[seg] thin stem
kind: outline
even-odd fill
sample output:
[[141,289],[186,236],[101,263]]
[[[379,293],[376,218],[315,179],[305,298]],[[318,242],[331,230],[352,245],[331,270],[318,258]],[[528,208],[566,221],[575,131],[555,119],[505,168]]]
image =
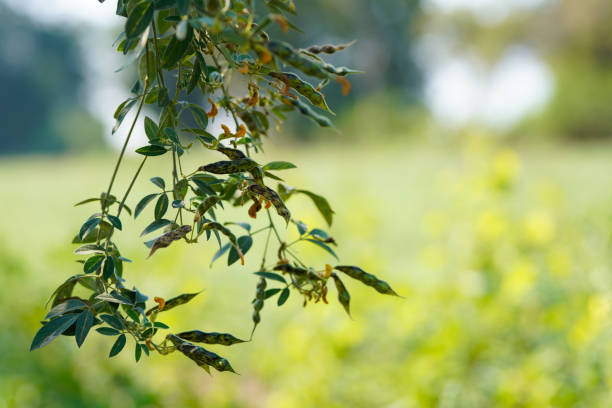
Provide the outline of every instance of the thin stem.
[[152,21],[153,34],[155,52],[156,60],[156,65],[157,71],[161,85],[165,88],[167,88],[166,87],[161,69],[161,63],[159,57],[159,50],[157,40],[157,33],[156,28],[155,21]]
[[272,230],[270,229],[269,228],[266,240],[264,252],[261,264],[260,270],[264,270],[264,267],[266,259],[268,248],[270,238]]
[[144,156],[144,157],[131,181],[121,202],[117,213],[117,217],[119,217],[124,206],[126,200],[132,188],[148,157],[149,156]]

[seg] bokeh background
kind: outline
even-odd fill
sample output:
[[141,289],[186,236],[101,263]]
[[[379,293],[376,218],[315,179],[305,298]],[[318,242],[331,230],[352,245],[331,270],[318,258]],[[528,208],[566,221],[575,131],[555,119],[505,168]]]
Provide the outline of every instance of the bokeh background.
[[[78,270],[69,242],[89,212],[73,203],[98,194],[107,182],[126,129],[111,136],[113,110],[129,91],[135,72],[113,73],[123,62],[111,47],[122,21],[114,15],[114,2],[80,1],[0,0],[0,269],[0,408],[9,407],[493,407],[612,407],[612,38],[612,2],[605,0],[376,0],[297,1],[296,25],[308,28],[309,35],[290,34],[297,44],[358,42],[335,58],[334,62],[363,69],[367,74],[353,77],[353,90],[347,98],[331,87],[328,95],[340,133],[321,131],[298,119],[270,137],[264,161],[283,158],[299,166],[283,174],[289,184],[304,186],[327,197],[337,213],[331,232],[340,244],[338,252],[344,263],[360,265],[390,282],[406,299],[382,297],[367,287],[351,284],[353,321],[337,303],[302,306],[296,297],[281,309],[267,303],[254,341],[219,351],[229,358],[241,376],[216,373],[210,376],[180,355],[156,356],[134,363],[131,351],[109,360],[110,339],[93,334],[79,351],[71,338],[61,338],[42,350],[28,353],[48,296],[58,283]],[[176,246],[159,253],[154,262],[145,260],[146,250],[137,236],[145,221],[125,221],[119,244],[134,262],[128,266],[129,279],[144,292],[168,298],[177,293],[206,289],[197,299],[177,312],[168,312],[165,321],[180,329],[224,330],[248,338],[252,295],[256,280],[249,267],[209,265],[213,246]],[[312,227],[324,224],[310,202],[292,198],[290,211]],[[160,160],[145,167],[142,179],[165,173],[168,164]],[[126,188],[127,174],[138,165],[130,158],[120,172],[118,188]],[[322,252],[303,250],[302,254],[317,263],[331,262]],[[148,193],[153,187],[142,180],[132,197]],[[141,131],[130,148],[143,145]],[[187,160],[194,165],[200,160],[193,153]]]

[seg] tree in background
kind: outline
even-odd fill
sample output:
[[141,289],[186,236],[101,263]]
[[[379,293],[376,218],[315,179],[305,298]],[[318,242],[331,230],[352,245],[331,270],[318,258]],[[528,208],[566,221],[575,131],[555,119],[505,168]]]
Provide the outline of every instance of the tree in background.
[[5,40],[0,47],[0,93],[4,96],[0,101],[0,110],[2,114],[2,127],[0,131],[1,154],[44,152],[79,151],[104,147],[104,142],[101,124],[79,105],[79,96],[83,83],[83,65],[78,45],[72,34],[35,25],[29,20],[0,5],[0,34]]

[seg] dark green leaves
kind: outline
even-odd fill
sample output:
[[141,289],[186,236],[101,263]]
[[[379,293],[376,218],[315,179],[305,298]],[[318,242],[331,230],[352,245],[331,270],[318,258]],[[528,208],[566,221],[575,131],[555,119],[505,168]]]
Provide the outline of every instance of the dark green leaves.
[[97,218],[91,218],[86,221],[80,228],[78,236],[79,236],[81,240],[85,239],[85,238],[91,231],[97,227],[101,220],[102,219],[95,217]]
[[157,145],[149,145],[136,149],[135,152],[137,153],[146,156],[159,156],[164,154],[168,151],[165,148]]
[[143,210],[158,194],[149,194],[141,199],[138,203],[135,208],[134,214],[134,218],[138,217],[138,216]]
[[167,194],[163,194],[159,196],[159,197],[156,204],[154,214],[156,220],[160,220],[165,214],[168,208],[169,200]]
[[165,219],[160,219],[154,221],[145,228],[140,235],[141,237],[150,233],[156,230],[171,224],[173,223],[169,220]]
[[105,256],[101,254],[97,255],[95,255],[91,257],[86,260],[83,266],[83,270],[85,274],[88,274],[96,272],[100,267],[105,258]]
[[181,40],[177,39],[175,35],[172,37],[163,55],[162,60],[162,67],[166,69],[172,68],[174,66],[181,60],[187,51],[189,47],[193,33],[193,29],[188,25],[186,34],[185,39]]
[[121,352],[124,347],[126,343],[126,338],[125,334],[121,334],[116,340],[111,349],[109,354],[109,358],[114,356]]
[[72,311],[79,310],[86,308],[88,306],[84,302],[78,299],[69,299],[53,307],[45,317],[45,319],[51,319],[55,317],[60,316]]
[[280,282],[284,284],[287,284],[286,280],[281,276],[281,275],[269,272],[261,271],[259,272],[255,272],[254,274],[264,278]]
[[329,226],[331,226],[333,219],[333,214],[335,214],[328,202],[325,198],[321,196],[306,190],[296,190],[296,193],[301,193],[307,195],[313,202]]
[[155,122],[151,119],[149,117],[145,117],[144,124],[145,131],[146,135],[150,142],[158,139],[159,128]]
[[[252,246],[253,240],[249,235],[239,237],[237,240],[238,246],[244,256]],[[228,258],[228,266],[231,265],[240,259],[238,252],[235,247],[232,246],[229,253]]]
[[109,336],[113,336],[118,335],[121,333],[117,330],[109,327],[101,327],[96,329],[97,332],[103,335]]
[[95,253],[103,253],[105,252],[104,247],[94,244],[87,244],[81,246],[74,250],[74,254],[81,255],[83,255]]
[[274,161],[266,164],[262,169],[265,170],[280,170],[296,168],[297,166],[292,163],[284,161]]
[[130,39],[138,37],[147,27],[152,21],[154,10],[152,2],[144,1],[134,7],[129,14],[125,27],[125,33],[127,38]]
[[44,324],[42,328],[37,332],[31,344],[30,351],[43,347],[48,344],[65,331],[79,318],[79,314],[70,314],[55,318]]
[[120,230],[122,229],[122,225],[120,219],[117,217],[109,214],[108,216],[107,214],[107,218],[110,222],[116,229]]
[[280,306],[281,306],[286,302],[289,297],[290,293],[290,291],[288,287],[287,287],[283,289],[277,301],[277,305]]
[[161,189],[164,190],[165,188],[165,181],[160,177],[154,177],[149,180],[153,183],[153,184],[157,186]]
[[79,314],[77,321],[76,319],[75,338],[78,347],[80,348],[88,334],[90,329],[93,324],[94,320],[94,316],[89,310],[85,310]]
[[338,260],[339,259],[337,255],[335,253],[329,246],[322,242],[314,239],[307,238],[304,240],[312,243],[320,247],[329,253],[333,256]]

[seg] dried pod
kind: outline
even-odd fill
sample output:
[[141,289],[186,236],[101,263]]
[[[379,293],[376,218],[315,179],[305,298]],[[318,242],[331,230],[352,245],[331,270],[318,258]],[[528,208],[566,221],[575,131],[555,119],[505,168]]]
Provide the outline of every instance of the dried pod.
[[315,122],[322,127],[333,127],[333,125],[329,118],[325,117],[327,116],[320,115],[311,109],[308,105],[297,99],[294,99],[283,97],[282,100],[285,104],[293,106],[297,108],[300,112],[302,114],[313,120]]
[[276,41],[270,41],[268,44],[268,48],[270,52],[288,64],[308,75],[324,79],[329,78],[329,73],[320,62],[313,61],[295,50],[287,43]]
[[327,105],[323,95],[319,92],[310,84],[304,81],[296,74],[288,72],[270,72],[268,75],[281,81],[288,86],[296,90],[300,94],[309,100],[313,105],[318,107],[331,113],[333,113]]
[[274,266],[273,270],[291,274],[298,278],[316,280],[324,280],[323,278],[309,270],[293,266],[287,263],[281,263]]
[[261,320],[260,312],[264,305],[265,292],[266,286],[267,288],[267,283],[264,277],[261,277],[258,282],[256,288],[255,299],[253,303],[253,311],[252,318],[254,325],[251,334],[251,339],[255,330],[255,329]]
[[224,145],[219,144],[216,149],[220,152],[224,154],[231,160],[236,160],[246,158],[246,155],[241,151],[240,150],[227,147],[223,146]]
[[244,259],[243,254],[238,244],[237,240],[235,236],[229,229],[222,225],[216,222],[208,222],[210,223],[203,224],[200,233],[205,230],[213,229],[218,231],[225,235],[237,251],[243,265],[244,265]]
[[331,275],[334,281],[338,294],[338,300],[345,310],[351,318],[350,309],[350,294],[341,280],[334,272]]
[[378,279],[375,275],[367,273],[360,268],[355,266],[335,266],[334,268],[344,273],[354,279],[358,280],[367,285],[372,287],[380,293],[390,295],[399,296],[390,286],[387,282]]
[[262,196],[265,200],[270,201],[276,209],[278,214],[285,219],[288,224],[291,218],[291,214],[278,194],[273,190],[265,186],[258,184],[251,184],[248,188],[248,192]]
[[176,335],[185,340],[198,343],[215,344],[219,344],[228,346],[246,341],[239,339],[232,335],[228,333],[208,332],[204,332],[197,330],[183,332]]
[[203,171],[212,173],[217,174],[227,174],[243,172],[249,171],[256,167],[257,167],[257,163],[249,158],[242,158],[237,160],[225,161],[221,161],[202,166],[198,168],[198,171]]
[[163,309],[160,309],[159,304],[156,306],[148,310],[146,313],[147,316],[154,312],[168,311],[169,310],[180,305],[187,303],[201,292],[196,293],[188,293],[177,296],[167,300],[164,303]]
[[169,246],[173,241],[181,239],[185,237],[192,229],[192,227],[188,225],[183,225],[163,235],[156,239],[151,248],[150,252],[149,257],[155,253],[159,248],[164,248]]
[[221,372],[228,371],[235,373],[228,360],[220,356],[201,347],[188,342],[173,334],[167,335],[167,337],[181,353],[194,361],[199,366],[206,368],[210,366]]

